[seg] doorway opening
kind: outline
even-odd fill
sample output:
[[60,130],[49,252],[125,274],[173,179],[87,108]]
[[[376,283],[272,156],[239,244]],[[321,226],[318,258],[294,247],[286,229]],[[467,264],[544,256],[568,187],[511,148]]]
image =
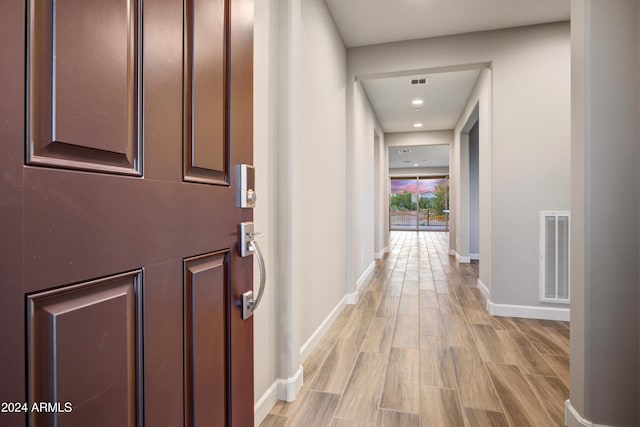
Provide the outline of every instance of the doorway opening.
[[[424,144],[422,145],[397,145],[389,146],[388,182],[389,187],[388,210],[390,231],[449,231],[449,208],[450,204],[449,187],[449,166],[450,144]],[[402,140],[407,139],[406,135],[398,135],[398,139]],[[423,136],[430,134],[424,132]]]
[[390,184],[391,192],[389,206],[390,230],[398,231],[402,230],[431,231],[448,231],[449,220],[448,215],[449,210],[448,177],[444,176],[431,177],[418,176],[410,178],[391,178]]

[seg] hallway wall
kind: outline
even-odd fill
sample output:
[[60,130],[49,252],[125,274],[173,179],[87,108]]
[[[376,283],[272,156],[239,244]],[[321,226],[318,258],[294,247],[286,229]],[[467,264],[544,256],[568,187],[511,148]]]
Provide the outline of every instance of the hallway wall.
[[[344,296],[345,258],[345,156],[345,121],[346,51],[330,14],[324,2],[320,0],[302,0],[301,75],[304,79],[298,87],[297,96],[300,100],[299,132],[293,147],[293,229],[294,241],[291,250],[293,257],[295,285],[300,287],[301,329],[301,343],[307,341],[320,324]],[[374,145],[372,134],[370,144]]]
[[640,7],[636,0],[605,2],[598,0],[573,0],[571,5],[572,15],[572,159],[571,290],[571,337],[569,426],[599,425],[622,426],[638,426],[639,344],[638,320],[640,311],[639,298],[640,279],[638,268],[640,252],[638,219],[640,215],[639,172],[640,131],[638,127],[640,59]]
[[[345,121],[346,49],[323,0],[255,0],[255,45],[254,162],[257,176],[256,189],[258,199],[255,214],[256,230],[265,234],[261,241],[267,264],[268,279],[266,295],[254,318],[255,356],[254,365],[255,381],[256,420],[258,424],[277,400],[293,400],[303,380],[302,363],[346,301],[347,287],[345,283],[347,254],[345,248],[346,222],[346,132]],[[373,186],[373,156],[369,168],[364,170]],[[370,192],[364,196],[373,205],[373,196]],[[369,144],[373,147],[373,132]]]
[[[427,74],[431,71],[491,67],[491,115],[488,119],[492,126],[490,152],[483,154],[482,142],[479,157],[491,159],[490,180],[483,179],[483,169],[481,164],[481,196],[488,191],[491,195],[490,212],[481,213],[481,225],[489,223],[491,241],[481,238],[481,258],[490,264],[481,263],[481,278],[491,290],[491,302],[504,305],[543,306],[539,301],[539,210],[570,210],[569,150],[570,144],[570,50],[569,23],[550,24],[353,48],[348,50],[349,82],[371,75],[377,76],[411,70]],[[348,87],[347,110],[351,107]]]
[[438,145],[453,144],[453,130],[435,130],[433,131],[407,132],[386,133],[385,140],[387,147],[394,146],[427,145]]
[[[275,199],[276,179],[272,169],[276,163],[277,136],[275,119],[277,110],[275,97],[277,76],[277,62],[269,59],[277,57],[277,26],[278,18],[277,9],[271,2],[258,0],[254,3],[254,68],[261,72],[254,72],[254,159],[257,202],[254,212],[254,220],[256,231],[264,233],[259,243],[263,252],[267,269],[267,290],[254,317],[254,400],[258,400],[278,377],[278,352],[279,338],[276,331],[277,319],[277,303],[278,285],[275,279],[275,246],[276,236]],[[258,268],[254,264],[254,290],[258,282]]]
[[[493,140],[495,150],[479,155],[500,160],[492,180],[480,178],[482,183],[495,183],[495,175],[509,181],[511,172],[525,170],[524,158],[538,158],[551,145],[558,155],[537,168],[555,182],[553,188],[535,188],[535,182],[525,181],[531,194],[550,192],[557,209],[568,209],[568,183],[565,153],[568,147],[568,95],[562,86],[569,69],[563,55],[568,55],[568,24],[557,24],[352,49],[346,51],[323,0],[256,0],[256,49],[269,49],[256,55],[255,162],[257,168],[259,206],[256,210],[256,228],[266,234],[264,241],[270,281],[264,303],[255,316],[256,419],[278,399],[292,399],[301,383],[300,363],[313,346],[374,260],[374,128],[384,144],[384,134],[356,77],[367,73],[427,69],[441,66],[490,63],[494,73],[492,94],[501,122]],[[522,256],[521,247],[537,250],[537,239],[519,241],[501,226],[520,227],[537,214],[537,207],[532,211],[528,202],[514,210],[512,205],[523,197],[510,183],[487,186],[484,190],[501,196],[500,215],[489,216],[486,222],[501,229],[500,239],[484,243],[489,247],[499,241],[502,274],[493,277],[496,301],[528,304],[532,293],[537,295],[537,273]],[[547,64],[532,68],[543,76],[553,75],[555,80],[548,88],[536,81],[526,63]],[[506,273],[513,277],[513,270],[506,267],[513,255],[517,269],[526,264],[516,281],[503,281]],[[504,154],[522,151],[511,165]],[[491,274],[496,261],[479,272]],[[518,295],[512,302],[508,301],[510,291]],[[388,188],[381,186],[382,198],[388,194]]]
[[[357,291],[357,287],[361,285],[373,271],[375,250],[374,245],[374,149],[374,138],[376,133],[380,138],[380,148],[385,146],[385,135],[372,109],[367,96],[360,81],[354,84],[353,136],[352,143],[346,150],[347,159],[358,158],[358,162],[352,162],[348,161],[346,184],[347,240],[347,254],[350,258],[346,274],[347,292],[353,294]],[[383,239],[382,248],[387,247],[388,240]],[[381,186],[379,197],[384,197],[382,192],[386,189]],[[355,303],[355,295],[349,302]]]

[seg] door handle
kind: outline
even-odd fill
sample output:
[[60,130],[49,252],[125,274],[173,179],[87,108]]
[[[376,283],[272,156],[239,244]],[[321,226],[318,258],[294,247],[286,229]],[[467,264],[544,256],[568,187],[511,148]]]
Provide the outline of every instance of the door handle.
[[258,307],[264,294],[266,283],[266,269],[263,255],[255,238],[261,236],[261,233],[254,232],[253,222],[240,223],[240,256],[245,257],[251,254],[255,254],[258,263],[259,271],[260,284],[257,297],[254,300],[254,291],[248,291],[242,294],[242,319],[248,319]]

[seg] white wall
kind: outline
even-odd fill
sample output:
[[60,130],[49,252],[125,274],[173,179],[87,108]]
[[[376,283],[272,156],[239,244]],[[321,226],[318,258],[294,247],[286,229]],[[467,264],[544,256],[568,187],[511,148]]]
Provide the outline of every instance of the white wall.
[[[297,96],[300,100],[299,132],[298,139],[294,141],[293,166],[294,238],[293,247],[295,286],[300,287],[300,306],[302,315],[300,322],[302,343],[308,340],[321,323],[345,295],[345,190],[346,186],[345,145],[346,134],[345,121],[346,50],[325,3],[321,0],[302,0],[301,72],[304,79],[298,87]],[[367,172],[372,176],[373,160],[371,156]],[[373,207],[372,194],[365,200]],[[371,210],[369,235],[372,235]],[[373,147],[373,133],[368,142]],[[372,178],[368,180],[369,187],[374,182]]]
[[[259,241],[267,267],[267,290],[254,317],[254,401],[258,400],[278,377],[278,336],[276,332],[277,318],[277,304],[278,286],[275,280],[274,250],[275,234],[275,176],[273,172],[277,137],[275,120],[276,108],[274,95],[276,90],[277,62],[269,59],[276,56],[275,51],[277,40],[273,29],[277,27],[277,11],[269,1],[257,0],[254,5],[255,24],[254,29],[254,69],[261,72],[254,72],[254,159],[257,202],[254,212],[254,220],[256,231],[262,232],[263,236]],[[254,272],[256,276],[254,281],[256,290],[258,283],[258,268],[254,265]],[[273,403],[265,403],[265,407]]]
[[[490,163],[488,180],[484,178],[488,168],[480,166],[481,200],[488,191],[490,207],[481,212],[481,254],[480,277],[491,290],[491,298],[494,303],[539,306],[538,297],[538,216],[540,210],[570,210],[569,150],[570,142],[570,44],[568,23],[551,24],[354,48],[348,50],[349,81],[355,81],[359,76],[380,75],[410,70],[428,74],[429,70],[453,68],[478,68],[478,64],[490,64],[490,127],[481,125],[481,133],[491,132],[491,151],[483,153],[481,144],[480,162]],[[347,95],[347,109],[353,108],[349,88]],[[348,115],[347,127],[352,124]],[[489,232],[491,243],[485,236]]]
[[385,134],[385,142],[387,147],[394,146],[405,146],[428,145],[450,145],[453,141],[453,130],[437,130],[435,131],[407,132],[389,133]]
[[[573,0],[571,4],[572,18],[572,127],[571,168],[572,172],[571,277],[570,407],[581,417],[596,425],[625,426],[638,426],[638,377],[639,253],[639,143],[638,114],[640,99],[637,88],[640,71],[638,2],[633,0],[606,2],[598,0]],[[572,415],[569,419],[569,427],[588,425]]]
[[349,162],[346,179],[347,185],[346,201],[347,211],[347,255],[349,260],[347,268],[347,289],[349,293],[355,293],[358,285],[364,283],[374,264],[374,254],[376,250],[374,246],[375,229],[374,220],[374,151],[375,147],[374,140],[377,134],[380,139],[380,146],[384,146],[385,135],[374,113],[361,83],[357,81],[354,85],[353,134],[352,144],[346,158],[357,158],[358,162]]
[[388,222],[389,218],[388,206],[389,184],[386,172],[388,168],[386,152],[386,148],[384,142],[384,135],[380,135],[376,132],[374,140],[374,168],[373,173],[374,185],[373,189],[374,193],[374,258],[378,259],[382,259],[389,250]]
[[277,399],[292,400],[302,383],[303,350],[307,355],[329,324],[328,316],[337,314],[346,299],[345,205],[346,201],[346,139],[345,116],[346,50],[323,0],[255,0],[254,117],[254,159],[258,200],[255,215],[256,230],[266,234],[260,241],[267,263],[267,292],[254,318],[256,426],[264,418]]
[[539,303],[539,211],[570,210],[570,47],[569,24],[550,27],[547,32],[526,37],[516,37],[494,61],[493,68],[493,211],[493,260],[492,273],[493,289],[492,300],[498,304],[544,305]]

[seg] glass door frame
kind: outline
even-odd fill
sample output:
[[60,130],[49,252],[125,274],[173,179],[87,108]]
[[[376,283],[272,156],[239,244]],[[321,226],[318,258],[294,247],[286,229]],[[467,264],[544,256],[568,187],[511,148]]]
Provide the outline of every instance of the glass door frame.
[[[450,204],[449,189],[449,174],[427,176],[418,174],[414,176],[409,175],[389,177],[390,181],[390,188],[388,208],[389,216],[389,231],[395,231],[403,230],[406,231],[449,231],[449,208]],[[420,191],[420,180],[437,180],[443,178],[445,187],[444,202],[444,208],[441,215],[445,216],[444,222],[442,230],[431,230],[427,228],[421,228],[420,221],[420,200],[422,199]],[[396,193],[392,193],[392,181],[399,180],[411,181],[415,180],[415,191],[410,193],[415,200],[415,209],[411,212],[415,212],[415,226],[412,224],[405,228],[398,228],[399,226],[394,227],[392,219],[392,198]],[[428,226],[431,207],[427,208],[427,223],[426,227],[430,227]]]

